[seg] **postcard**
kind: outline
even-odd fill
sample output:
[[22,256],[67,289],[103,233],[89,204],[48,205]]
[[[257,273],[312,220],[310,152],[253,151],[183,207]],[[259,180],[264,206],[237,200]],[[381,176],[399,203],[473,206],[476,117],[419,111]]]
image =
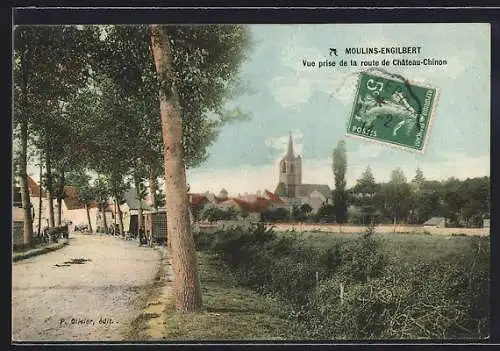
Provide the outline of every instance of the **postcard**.
[[13,151],[15,179],[13,195],[12,342],[156,341],[167,342],[331,340],[482,340],[490,336],[490,25],[482,23],[450,23],[372,24],[134,25],[16,26],[13,33]]

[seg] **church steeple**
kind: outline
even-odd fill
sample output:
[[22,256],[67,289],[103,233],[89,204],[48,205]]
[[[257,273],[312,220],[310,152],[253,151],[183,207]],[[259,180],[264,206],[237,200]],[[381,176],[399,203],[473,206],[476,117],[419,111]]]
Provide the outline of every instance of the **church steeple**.
[[288,145],[287,158],[294,158],[293,145],[293,143],[291,131],[289,131],[289,140]]

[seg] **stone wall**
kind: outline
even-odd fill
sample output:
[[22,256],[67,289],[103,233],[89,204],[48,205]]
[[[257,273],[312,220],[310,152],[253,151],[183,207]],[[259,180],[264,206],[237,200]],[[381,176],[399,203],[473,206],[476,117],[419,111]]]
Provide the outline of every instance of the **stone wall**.
[[[380,225],[376,227],[376,233],[407,233],[424,234],[445,235],[458,234],[473,235],[488,236],[490,233],[490,228],[434,228],[412,225]],[[336,224],[331,224],[287,223],[274,224],[276,231],[284,231],[293,230],[301,232],[312,231],[317,231],[335,233],[360,233],[365,231],[366,227],[362,226],[344,225],[340,226]]]
[[13,222],[12,234],[13,246],[22,246],[24,243],[24,223],[22,222],[17,221]]

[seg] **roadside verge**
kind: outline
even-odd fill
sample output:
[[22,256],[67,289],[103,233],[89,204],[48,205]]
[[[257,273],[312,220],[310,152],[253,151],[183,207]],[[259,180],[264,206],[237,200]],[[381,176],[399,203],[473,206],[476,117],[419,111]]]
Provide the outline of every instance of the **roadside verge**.
[[32,249],[27,251],[14,253],[12,257],[13,261],[14,262],[25,259],[35,256],[43,254],[60,249],[65,246],[69,244],[68,240],[67,242],[56,243],[48,245],[43,247],[37,248]]

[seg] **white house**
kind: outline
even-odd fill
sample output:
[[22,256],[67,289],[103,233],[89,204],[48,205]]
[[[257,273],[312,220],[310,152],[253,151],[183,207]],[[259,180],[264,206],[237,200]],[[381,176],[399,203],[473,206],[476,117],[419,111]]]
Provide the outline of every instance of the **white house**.
[[446,218],[444,217],[433,217],[427,221],[423,224],[424,228],[444,228],[446,225]]

